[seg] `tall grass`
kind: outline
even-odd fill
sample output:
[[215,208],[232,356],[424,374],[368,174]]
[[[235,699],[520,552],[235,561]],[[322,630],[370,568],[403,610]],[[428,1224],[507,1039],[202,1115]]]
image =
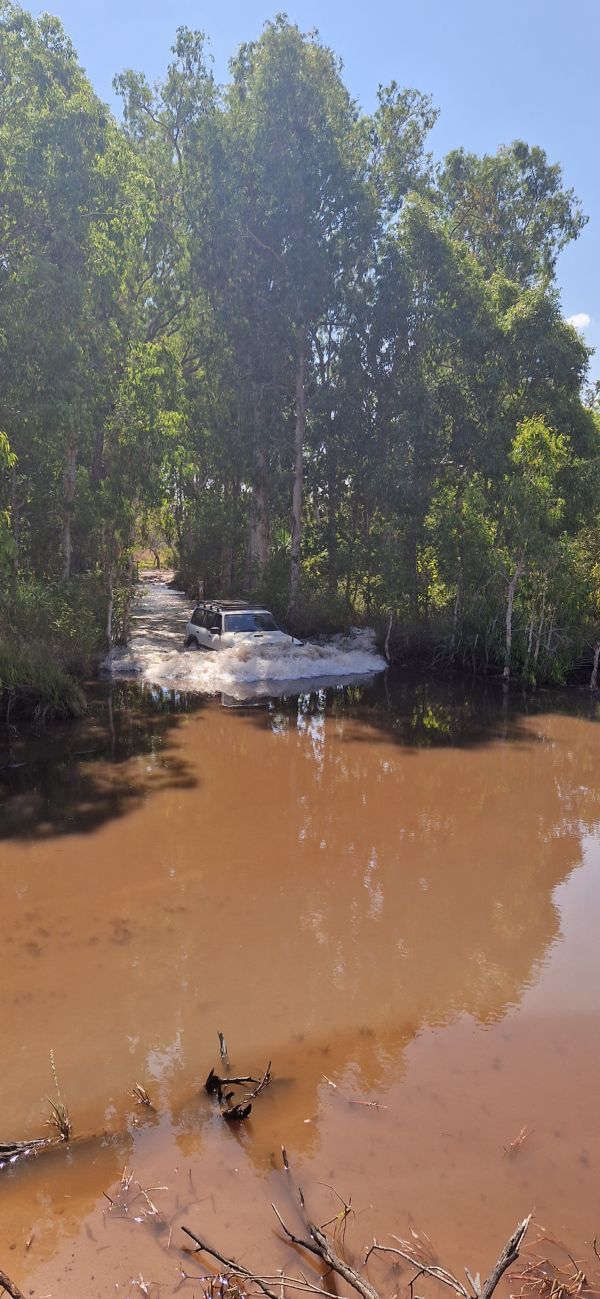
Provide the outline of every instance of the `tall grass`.
[[10,637],[0,639],[0,713],[6,718],[23,715],[41,718],[80,716],[86,711],[86,700],[82,689],[75,679],[67,673],[42,651],[26,646]]
[[62,586],[30,577],[23,579],[11,590],[0,591],[0,716],[77,717],[86,711],[86,700],[78,680],[93,673],[103,647],[104,595],[101,584],[93,575],[84,575]]

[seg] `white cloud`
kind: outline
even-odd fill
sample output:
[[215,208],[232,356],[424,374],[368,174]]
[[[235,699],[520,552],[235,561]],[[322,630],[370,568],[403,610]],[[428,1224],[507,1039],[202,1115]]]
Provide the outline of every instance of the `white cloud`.
[[568,318],[568,323],[580,332],[584,332],[591,323],[591,318],[586,312],[580,312],[573,315]]

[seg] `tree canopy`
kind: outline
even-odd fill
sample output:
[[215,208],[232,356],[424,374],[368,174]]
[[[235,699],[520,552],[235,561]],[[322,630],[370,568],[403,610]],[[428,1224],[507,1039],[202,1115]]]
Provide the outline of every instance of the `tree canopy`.
[[437,109],[418,89],[380,86],[375,113],[366,115],[348,92],[337,56],[280,14],[233,56],[226,85],[215,83],[206,35],[180,28],[163,80],[151,86],[143,72],[123,71],[114,82],[124,104],[121,122],[98,99],[57,19],[35,19],[11,0],[0,0],[0,428],[0,571],[17,582],[38,576],[64,585],[93,573],[105,592],[107,636],[112,639],[115,590],[128,585],[135,548],[151,531],[172,545],[182,581],[192,590],[262,597],[308,632],[363,617],[395,620],[396,652],[539,676],[557,676],[600,638],[594,545],[598,524],[599,412],[582,397],[590,352],[561,314],[555,279],[557,257],[586,223],[579,202],[541,148],[518,140],[481,158],[458,147],[437,164],[427,148]]

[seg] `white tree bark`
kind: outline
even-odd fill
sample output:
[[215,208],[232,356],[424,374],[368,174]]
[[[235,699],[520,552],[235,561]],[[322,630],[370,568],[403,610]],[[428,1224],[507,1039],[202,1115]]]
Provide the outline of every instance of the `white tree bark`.
[[600,656],[600,643],[595,644],[594,652],[593,667],[590,682],[590,690],[597,690]]
[[292,511],[291,558],[290,575],[290,610],[294,609],[297,599],[300,581],[300,567],[302,524],[303,466],[303,459],[306,418],[305,342],[303,329],[298,328],[297,335],[296,392],[296,417],[294,439],[294,457]]
[[512,646],[512,624],[515,592],[519,578],[522,572],[522,565],[518,563],[508,586],[506,617],[505,650],[505,660],[503,674],[504,681],[508,681],[510,677]]
[[63,560],[62,577],[64,581],[68,581],[71,572],[72,552],[72,518],[75,495],[77,460],[77,447],[72,441],[67,448],[65,467],[63,477],[63,507],[62,530],[62,556]]

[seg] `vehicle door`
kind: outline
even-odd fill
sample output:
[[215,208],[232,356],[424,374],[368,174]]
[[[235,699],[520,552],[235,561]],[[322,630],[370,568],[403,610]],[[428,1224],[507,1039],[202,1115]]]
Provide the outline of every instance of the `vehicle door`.
[[222,616],[220,613],[212,612],[207,613],[207,621],[208,643],[210,648],[217,650],[221,648]]
[[210,643],[210,637],[206,627],[207,619],[207,611],[199,606],[194,612],[192,616],[192,622],[194,626],[194,634],[198,644],[203,647],[207,647]]

